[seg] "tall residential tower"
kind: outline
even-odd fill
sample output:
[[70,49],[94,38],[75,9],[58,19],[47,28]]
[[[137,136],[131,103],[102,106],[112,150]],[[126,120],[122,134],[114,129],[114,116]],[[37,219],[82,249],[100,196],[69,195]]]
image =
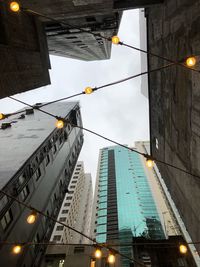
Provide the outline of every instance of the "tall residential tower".
[[[67,190],[80,151],[83,143],[83,134],[81,130],[77,128],[72,128],[69,124],[60,130],[55,127],[55,118],[40,112],[37,107],[40,107],[46,111],[73,121],[74,124],[82,125],[79,104],[76,102],[65,102],[48,105],[43,108],[41,103],[36,104],[33,109],[23,109],[21,113],[12,116],[5,120],[1,123],[0,136],[1,140],[0,147],[0,189],[11,195],[21,202],[23,202],[27,205],[37,209],[52,217],[56,218]],[[0,232],[1,240],[11,242],[22,243],[31,242],[36,243],[49,241],[54,224],[50,219],[40,215],[34,224],[27,224],[26,219],[32,210],[8,197],[1,192],[0,197]],[[1,265],[6,266],[25,267],[38,266],[45,249],[45,245],[24,246],[21,254],[17,255],[12,254],[10,245],[1,244],[0,248],[1,260]]]

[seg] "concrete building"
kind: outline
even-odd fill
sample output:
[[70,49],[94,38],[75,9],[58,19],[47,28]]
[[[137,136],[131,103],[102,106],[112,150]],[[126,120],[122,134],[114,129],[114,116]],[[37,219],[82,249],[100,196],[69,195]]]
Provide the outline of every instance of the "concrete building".
[[[71,180],[68,187],[69,191],[65,196],[63,203],[58,216],[58,220],[64,222],[79,231],[89,236],[90,234],[90,228],[92,209],[93,197],[92,188],[92,184],[91,175],[84,172],[84,167],[83,162],[78,162],[73,173]],[[69,243],[73,243],[78,244],[76,243],[84,244],[89,242],[88,239],[68,229],[63,227],[56,223],[51,237],[50,241],[59,243],[60,242]]]
[[[99,15],[101,14],[94,15],[68,20],[66,24],[73,25],[69,29],[69,26],[65,26],[61,23],[47,23],[45,28],[47,36],[49,50],[50,54],[76,59],[88,61],[109,59],[111,54],[111,42],[101,37],[109,38],[117,34],[119,27],[122,12],[114,12],[116,13],[105,14]],[[86,32],[83,32],[75,27],[81,28],[85,31],[92,31],[96,36]]]
[[[199,162],[200,150],[200,121],[199,117],[200,111],[199,99],[200,99],[199,87],[200,77],[198,73],[186,69],[180,66],[171,66],[170,68],[150,74],[149,79],[150,119],[150,129],[151,151],[153,156],[165,162],[169,163],[186,170],[196,175],[200,176],[200,166]],[[200,55],[200,37],[199,32],[200,18],[199,14],[200,10],[200,0],[188,1],[179,1],[167,0],[162,5],[152,8],[146,9],[148,26],[148,50],[173,60],[183,62],[189,55]],[[200,241],[200,203],[199,199],[200,191],[200,178],[190,175],[162,164],[158,164],[159,169],[184,223],[193,241]],[[151,56],[148,59],[149,69],[153,69],[169,63],[165,61]],[[199,69],[199,62],[194,68]],[[198,252],[200,247],[196,245]],[[199,61],[197,56],[197,62]]]
[[[75,168],[70,182],[68,187],[69,191],[65,195],[57,220],[58,220],[88,236],[90,236],[90,230],[93,200],[92,185],[91,175],[84,172],[84,166],[83,162],[78,162]],[[50,245],[47,249],[44,261],[42,266],[59,266],[59,263],[63,262],[68,266],[70,265],[69,260],[75,248],[75,255],[76,253],[76,248],[78,247],[77,255],[78,254],[85,252],[85,244],[91,243],[87,238],[63,226],[56,223],[50,240],[53,243],[58,243],[58,245]],[[74,244],[74,246],[61,246],[62,243],[69,244]],[[81,261],[82,265],[84,263]]]
[[[77,128],[72,128],[68,125],[61,129],[55,128],[55,119],[36,109],[42,105],[38,102],[35,109],[24,109],[22,113],[14,115],[5,120],[1,123],[0,136],[1,140],[0,147],[0,188],[9,194],[28,205],[56,218],[66,192],[80,151],[83,143],[83,134],[81,130]],[[31,210],[10,199],[2,193],[0,195],[0,232],[1,240],[5,240],[9,242],[48,242],[50,238],[54,225],[53,221],[40,215],[34,224],[27,224],[26,219]],[[31,267],[39,266],[41,257],[44,253],[46,245],[24,246],[22,254],[17,255],[11,254],[11,246],[3,244],[0,248],[2,266]],[[68,118],[76,124],[82,125],[79,104],[76,102],[65,102],[48,105],[42,108],[44,110],[65,118]]]
[[[106,242],[113,245],[121,243],[120,251],[127,256],[132,257],[132,237],[143,236],[157,240],[165,238],[164,228],[162,225],[162,220],[155,202],[149,183],[145,169],[139,155],[136,153],[118,146],[111,146],[100,150],[96,184],[95,189],[94,209],[95,233],[97,242],[102,243]],[[122,258],[121,266],[125,267],[130,265],[129,260]],[[130,246],[123,246],[123,243],[130,244]]]
[[[140,9],[139,12],[139,19],[140,37],[140,49],[147,51],[147,33],[146,24],[145,9]],[[147,99],[148,97],[148,76],[147,74],[141,76],[141,92]],[[141,73],[146,72],[147,70],[147,54],[143,52],[141,52],[140,55],[141,69]]]
[[[128,0],[124,1],[120,0],[71,0],[65,1],[61,0],[53,1],[34,2],[21,0],[23,6],[49,17],[43,18],[46,25],[46,30],[49,49],[50,53],[56,55],[82,60],[89,61],[94,60],[109,59],[111,54],[111,43],[98,35],[94,36],[86,32],[91,31],[96,34],[100,34],[104,37],[111,37],[117,33],[119,28],[120,19],[122,15],[122,11],[129,9],[148,6],[154,4],[160,4],[162,0],[154,0],[132,1]],[[84,31],[80,30],[81,27]]]
[[[139,155],[140,159],[141,162],[146,174],[147,179],[151,189],[156,205],[161,221],[165,233],[165,237],[180,235],[180,228],[175,217],[174,211],[173,211],[167,195],[166,195],[165,191],[161,182],[161,177],[158,169],[155,164],[152,168],[148,168],[146,165],[146,160],[144,156]],[[146,141],[137,141],[139,142],[135,142],[135,148],[139,151],[146,154],[149,154],[150,150],[150,142]]]
[[[180,236],[170,236],[169,239],[159,240],[149,240],[143,237],[139,237],[133,238],[133,251],[135,260],[142,262],[145,266],[152,267],[163,267],[167,266],[174,267],[181,266],[194,267],[196,266],[191,254],[189,251],[185,254],[181,254],[179,250],[179,244],[184,244],[184,239]],[[142,265],[136,262],[133,267],[139,267]]]
[[0,98],[2,98],[19,93],[50,84],[49,72],[50,64],[47,43],[44,28],[42,24],[38,19],[38,18],[30,14],[21,12],[18,14],[9,11],[9,7],[10,1],[0,1],[0,8],[1,12],[0,19],[0,30],[1,34],[0,39],[0,76],[1,74],[0,83]]

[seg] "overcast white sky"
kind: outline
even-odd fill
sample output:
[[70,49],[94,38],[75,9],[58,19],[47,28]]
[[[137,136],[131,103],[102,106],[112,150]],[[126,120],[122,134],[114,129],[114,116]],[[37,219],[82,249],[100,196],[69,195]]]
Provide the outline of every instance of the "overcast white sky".
[[[117,85],[100,90],[90,95],[83,95],[80,97],[72,99],[80,101],[83,122],[84,127],[88,128],[116,141],[120,142],[124,144],[133,145],[134,141],[143,140],[149,140],[148,99],[143,96],[140,91],[140,86],[141,80],[138,78],[133,80]],[[49,101],[68,96],[83,91],[85,87],[89,86],[93,87],[98,86],[130,76],[141,72],[140,61],[140,53],[131,49],[121,46],[113,46],[112,51],[111,59],[102,61],[86,62],[59,57],[51,56],[51,62],[52,70],[50,71],[51,79],[51,85],[16,95],[16,97],[30,104]],[[79,159],[84,161],[86,172],[91,172],[93,180],[95,180],[97,164],[99,149],[112,144],[86,132],[84,134],[85,139],[81,154]],[[139,10],[132,10],[124,12],[119,33],[120,40],[124,42],[138,47],[140,46],[139,37]],[[23,106],[7,98],[0,100],[0,111],[5,113],[15,111]]]

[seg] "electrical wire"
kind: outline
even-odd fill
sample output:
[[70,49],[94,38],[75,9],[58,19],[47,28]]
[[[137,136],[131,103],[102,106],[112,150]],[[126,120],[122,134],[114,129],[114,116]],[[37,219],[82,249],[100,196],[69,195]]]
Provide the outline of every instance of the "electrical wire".
[[[131,151],[141,155],[148,159],[158,162],[169,167],[173,168],[182,172],[190,175],[199,179],[200,179],[200,175],[197,175],[190,172],[186,170],[174,165],[158,159],[148,154],[146,154],[131,148],[120,143],[104,136],[96,132],[81,126],[76,125],[72,123],[68,120],[66,120],[50,113],[43,110],[38,107],[37,106],[37,110],[48,115],[57,119],[61,119],[67,123],[71,124],[71,126],[76,127],[83,130],[88,132],[101,138],[115,144],[127,149]],[[26,103],[26,102],[19,100],[13,97],[8,97],[13,100],[21,103],[30,107],[34,109],[34,106]]]
[[[32,9],[22,7],[21,10],[41,17],[42,17],[57,23],[60,23],[62,27],[62,25],[64,25],[71,28],[79,30],[81,32],[92,34],[94,36],[98,36],[108,41],[112,42],[112,38],[110,37],[106,37],[99,33],[94,33],[94,32],[89,30],[85,30],[82,28],[75,25],[72,25],[62,20],[58,20],[50,17],[41,13],[31,10]],[[120,41],[118,44],[132,49],[149,55],[155,57],[169,62],[180,66],[184,68],[191,70],[189,71],[194,71],[200,73],[200,71],[191,67],[189,67],[181,62],[178,62],[152,52],[147,51],[131,45],[125,43]]]
[[[155,69],[146,71],[144,72],[133,75],[126,78],[121,79],[107,84],[92,88],[93,90],[94,91],[95,91],[111,86],[122,83],[127,81],[141,76],[144,75],[158,71],[165,69],[174,65],[175,65],[174,63],[170,63],[170,64],[165,65]],[[65,100],[66,100],[79,96],[86,94],[85,93],[84,91],[73,95],[58,99],[53,101],[47,102],[41,105],[40,107],[42,107],[55,103]],[[29,105],[22,101],[17,99],[15,99],[17,101],[21,103],[29,106],[33,108],[33,106]],[[14,100],[14,99],[15,98],[11,96],[7,97]],[[48,113],[46,112],[45,112],[46,114]],[[19,113],[21,112],[20,110]],[[36,110],[36,107],[35,108]],[[38,110],[38,107],[37,108]],[[12,114],[13,116],[13,113]]]
[[[53,217],[41,211],[36,208],[29,205],[24,202],[21,201],[15,197],[0,189],[0,193],[4,194],[5,195],[9,198],[21,205],[31,210],[32,211],[34,211],[43,216],[53,221],[54,222],[59,224],[79,234],[87,239],[91,241],[100,247],[105,248],[118,254],[122,257],[127,259],[131,261],[131,262],[135,262],[144,267],[148,267],[141,262],[129,257],[128,256],[113,248],[104,244],[99,243],[94,239],[87,235],[68,225],[60,221],[59,221]],[[16,245],[16,242],[15,243]]]

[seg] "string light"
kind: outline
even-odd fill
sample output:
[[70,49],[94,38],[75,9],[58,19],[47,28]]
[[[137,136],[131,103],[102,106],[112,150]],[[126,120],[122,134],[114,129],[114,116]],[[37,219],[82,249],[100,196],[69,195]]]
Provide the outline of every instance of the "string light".
[[152,159],[148,158],[146,160],[146,165],[148,168],[152,168],[154,164],[154,161]]
[[[103,139],[111,142],[115,144],[125,148],[136,153],[141,155],[145,157],[146,158],[150,158],[155,161],[163,164],[190,175],[199,179],[200,179],[200,176],[192,173],[186,170],[171,164],[163,161],[144,153],[142,153],[138,151],[128,147],[122,144],[104,136],[100,134],[96,133],[96,132],[86,128],[74,124],[69,121],[68,121],[72,127],[76,127],[83,130],[93,134]],[[39,108],[37,108],[37,110],[50,116],[55,118],[59,118],[57,116],[52,114],[52,113],[45,111]],[[13,97],[8,97],[11,99],[26,105],[33,108],[35,107],[31,105],[15,98]],[[96,88],[95,89],[96,91]]]
[[186,245],[182,244],[179,246],[179,250],[181,254],[186,254],[188,250]]
[[108,256],[108,263],[110,264],[114,264],[115,262],[115,255],[114,254],[110,252]]
[[93,88],[89,87],[86,87],[84,91],[85,94],[91,94],[93,92]]
[[120,40],[118,36],[113,36],[111,39],[112,43],[117,45],[118,44],[120,43]]
[[95,251],[94,255],[96,256],[94,257],[99,259],[100,257],[101,259],[102,253],[101,249],[97,248]]
[[6,118],[5,114],[1,113],[0,114],[0,120],[2,120]]
[[31,13],[35,15],[37,15],[52,21],[58,23],[63,23],[61,24],[71,28],[79,30],[81,32],[83,32],[91,34],[96,37],[97,36],[108,41],[110,41],[114,44],[119,44],[124,45],[124,46],[135,50],[161,59],[172,63],[180,66],[192,70],[190,71],[195,71],[200,73],[200,71],[187,66],[188,65],[183,64],[183,62],[178,62],[156,54],[139,48],[126,44],[120,41],[118,36],[113,36],[112,38],[103,36],[99,33],[95,33],[89,30],[86,30],[77,26],[69,24],[64,21],[55,19],[40,13],[27,8],[25,8],[21,9],[25,12]]
[[14,2],[14,1],[10,3],[10,7],[11,11],[15,12],[19,12],[20,10],[20,6],[18,2]]
[[185,62],[188,67],[194,67],[196,64],[196,59],[193,55],[192,57],[188,57]]
[[16,245],[12,248],[12,252],[15,254],[20,254],[22,250],[22,246],[20,245]]
[[64,120],[62,119],[58,119],[56,122],[56,126],[59,130],[60,129],[64,127]]
[[37,212],[33,210],[29,215],[27,218],[27,222],[28,224],[32,224],[35,223],[37,216]]

